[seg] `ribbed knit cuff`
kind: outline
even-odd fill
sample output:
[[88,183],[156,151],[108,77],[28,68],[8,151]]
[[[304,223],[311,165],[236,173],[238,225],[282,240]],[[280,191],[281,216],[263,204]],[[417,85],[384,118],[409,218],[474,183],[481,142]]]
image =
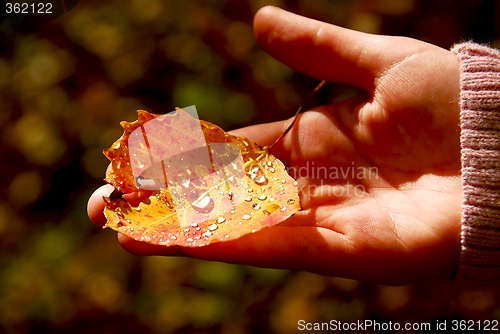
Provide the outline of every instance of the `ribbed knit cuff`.
[[462,287],[472,289],[483,289],[500,287],[500,51],[471,43],[464,43],[455,46],[452,50],[459,58],[461,65],[461,137],[462,173],[464,197],[462,218],[461,251],[458,272],[455,280]]

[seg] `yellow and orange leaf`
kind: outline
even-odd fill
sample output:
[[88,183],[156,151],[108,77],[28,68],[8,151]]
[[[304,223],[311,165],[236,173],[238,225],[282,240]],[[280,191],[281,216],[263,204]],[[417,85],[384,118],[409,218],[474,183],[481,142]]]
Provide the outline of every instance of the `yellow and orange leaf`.
[[[137,240],[160,245],[203,246],[211,243],[235,239],[281,222],[300,209],[297,184],[286,172],[285,166],[266,149],[245,138],[228,134],[216,125],[195,119],[179,108],[175,114],[156,115],[143,111],[138,111],[138,121],[121,123],[125,133],[104,153],[112,163],[106,181],[115,187],[115,191],[106,201],[105,214],[108,227]],[[121,195],[136,192],[142,189],[153,190],[152,195],[135,207],[126,201]]]

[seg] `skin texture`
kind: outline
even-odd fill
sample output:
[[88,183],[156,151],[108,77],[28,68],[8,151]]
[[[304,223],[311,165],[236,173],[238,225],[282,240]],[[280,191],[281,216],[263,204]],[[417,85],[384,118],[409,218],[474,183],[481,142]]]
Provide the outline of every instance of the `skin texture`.
[[[405,284],[453,278],[460,249],[460,224],[462,195],[460,170],[459,111],[459,62],[451,52],[423,42],[407,38],[371,35],[350,30],[302,17],[274,7],[264,7],[256,14],[254,22],[255,35],[262,48],[275,58],[298,71],[321,80],[352,85],[365,90],[365,94],[345,101],[316,108],[302,114],[293,128],[273,150],[274,154],[290,167],[299,184],[302,210],[280,225],[232,241],[214,244],[200,248],[163,247],[146,244],[119,235],[119,241],[126,250],[138,255],[179,255],[231,263],[240,263],[264,267],[304,270],[325,275],[346,277],[385,284]],[[270,145],[292,120],[268,123],[234,131],[262,145]],[[96,191],[89,201],[88,210],[89,216],[96,225],[104,225],[102,196],[110,194],[111,186],[104,186]],[[137,200],[142,194],[131,194]]]

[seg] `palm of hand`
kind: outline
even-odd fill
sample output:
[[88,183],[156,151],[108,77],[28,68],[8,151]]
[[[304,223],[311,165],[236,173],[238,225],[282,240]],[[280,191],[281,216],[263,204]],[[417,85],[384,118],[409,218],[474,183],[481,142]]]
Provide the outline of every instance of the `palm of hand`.
[[[383,148],[362,142],[342,123],[339,110],[355,101],[350,101],[340,105],[321,108],[317,111],[304,114],[296,129],[296,143],[291,144],[287,156],[292,157],[290,164],[297,167],[289,169],[299,180],[303,210],[288,222],[288,226],[301,226],[315,230],[318,240],[311,243],[307,248],[318,247],[312,251],[320,262],[306,262],[314,272],[375,280],[379,282],[391,283],[416,280],[428,274],[427,270],[435,270],[436,277],[450,275],[455,264],[459,227],[461,196],[461,182],[457,167],[458,159],[443,167],[442,162],[426,159],[434,153],[421,152],[421,156],[392,154],[386,151],[419,150],[418,145],[399,128],[399,133],[390,135],[392,141],[373,135],[374,142],[379,143],[387,140],[388,147]],[[393,131],[391,124],[385,124],[386,132]],[[309,134],[307,128],[314,132]]]

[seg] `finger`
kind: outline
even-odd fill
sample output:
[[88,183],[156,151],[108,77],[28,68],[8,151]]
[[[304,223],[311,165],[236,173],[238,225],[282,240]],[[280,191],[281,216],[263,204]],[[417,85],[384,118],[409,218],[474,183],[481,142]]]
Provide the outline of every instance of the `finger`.
[[272,6],[266,6],[257,12],[254,19],[254,31],[259,44],[274,57],[291,67],[310,76],[335,82],[350,84],[371,91],[374,85],[374,79],[395,62],[404,58],[394,47],[397,37],[378,36],[351,30],[303,17]]
[[[90,197],[87,206],[87,212],[90,219],[95,225],[100,226],[104,226],[106,223],[106,219],[104,215],[104,211],[105,203],[104,198],[109,196],[113,191],[114,187],[108,184],[106,184],[97,189]],[[130,205],[135,206],[139,205],[141,201],[148,197],[152,195],[152,191],[139,190],[138,192],[122,195],[127,201]]]
[[120,233],[118,233],[118,240],[121,246],[126,250],[132,254],[140,256],[156,255],[171,256],[180,256],[184,255],[182,248],[179,246],[173,246],[165,247],[167,246],[149,244],[144,242],[138,241]]
[[[202,247],[168,247],[153,245],[137,241],[121,235],[119,239],[122,247],[133,254],[138,255],[185,256],[201,259],[236,264],[244,264],[260,267],[281,269],[304,270],[322,274],[346,277],[356,275],[353,271],[352,257],[348,243],[343,235],[323,228],[311,227],[293,227],[280,225],[262,230],[257,233],[247,235],[236,240],[216,243]],[[325,260],[329,261],[325,265]]]
[[331,275],[344,275],[347,273],[331,272],[336,268],[345,267],[345,264],[336,266],[332,265],[325,266],[324,260],[326,254],[337,254],[335,261],[342,262],[343,254],[347,254],[347,248],[342,235],[322,228],[312,227],[292,227],[279,225],[275,227],[262,230],[257,233],[248,235],[233,241],[212,244],[203,248],[188,248],[184,249],[185,254],[197,258],[228,263],[252,265],[258,267],[299,270],[304,270]]
[[106,219],[103,212],[104,211],[105,203],[102,197],[108,197],[114,189],[114,187],[108,184],[99,188],[93,193],[89,199],[87,206],[87,212],[90,219],[95,225],[100,226],[104,226],[106,222]]

